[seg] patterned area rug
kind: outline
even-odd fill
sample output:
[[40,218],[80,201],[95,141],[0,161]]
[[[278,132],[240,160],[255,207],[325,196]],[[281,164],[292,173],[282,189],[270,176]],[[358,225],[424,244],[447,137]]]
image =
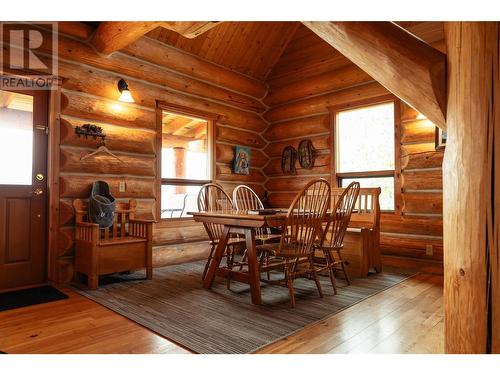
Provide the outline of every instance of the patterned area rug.
[[295,280],[296,308],[290,308],[288,288],[272,285],[262,285],[263,306],[251,305],[249,286],[236,282],[231,282],[231,290],[227,289],[225,279],[216,278],[212,290],[207,290],[202,287],[201,277],[204,261],[184,264],[154,269],[154,280],[144,280],[144,275],[140,272],[128,275],[120,275],[106,278],[97,291],[89,291],[81,287],[77,291],[87,297],[179,344],[197,353],[250,353],[311,324],[340,311],[401,282],[410,276],[394,272],[386,272],[359,279],[353,279],[351,285],[347,286],[343,280],[338,280],[338,294],[334,296],[329,277],[320,277],[325,298],[320,298],[313,280],[301,279]]

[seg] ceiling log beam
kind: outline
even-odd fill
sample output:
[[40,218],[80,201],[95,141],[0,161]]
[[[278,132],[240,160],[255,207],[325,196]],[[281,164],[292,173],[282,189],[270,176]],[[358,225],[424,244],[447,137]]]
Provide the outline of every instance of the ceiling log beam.
[[142,36],[160,26],[177,32],[183,36],[189,38],[194,38],[216,26],[219,22],[205,21],[188,21],[172,21],[168,22],[160,21],[129,22],[121,21],[110,21],[106,22],[101,22],[95,32],[90,42],[98,52],[105,55],[108,55],[125,47],[138,39]]
[[418,38],[391,22],[302,22],[311,30],[362,69],[391,92],[423,114],[436,125],[446,130],[446,55],[430,46]]

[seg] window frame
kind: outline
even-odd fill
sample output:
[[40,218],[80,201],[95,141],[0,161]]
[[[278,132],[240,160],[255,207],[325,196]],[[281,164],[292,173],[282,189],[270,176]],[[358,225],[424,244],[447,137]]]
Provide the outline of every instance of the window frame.
[[[337,187],[341,187],[341,179],[348,178],[394,177],[394,210],[381,210],[381,212],[390,214],[401,215],[401,203],[402,199],[401,188],[401,138],[400,140],[401,119],[400,100],[392,94],[386,95],[341,105],[333,106],[328,108],[330,116],[332,146],[331,147],[331,185]],[[339,112],[373,106],[393,102],[394,110],[394,170],[363,171],[359,172],[337,172],[338,168],[337,164],[339,151],[337,144],[338,137],[337,116]]]
[[[216,174],[215,133],[215,127],[219,116],[215,114],[207,112],[194,110],[190,108],[156,100],[156,179],[156,215],[158,223],[187,222],[194,222],[193,217],[165,218],[161,218],[161,191],[162,185],[187,186],[202,186],[205,184],[214,182]],[[200,180],[177,178],[162,178],[161,174],[162,170],[162,160],[163,118],[163,112],[167,112],[178,115],[198,118],[207,121],[207,136],[208,144],[207,148],[208,154],[208,164],[210,167],[210,179],[206,180]]]

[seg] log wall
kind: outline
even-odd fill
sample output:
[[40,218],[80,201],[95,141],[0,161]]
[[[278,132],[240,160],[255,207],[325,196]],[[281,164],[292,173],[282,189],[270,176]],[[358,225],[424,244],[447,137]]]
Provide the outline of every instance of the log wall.
[[[74,32],[78,24],[64,24],[59,35],[59,75],[62,80],[58,151],[60,161],[59,202],[51,207],[51,215],[58,215],[57,249],[51,249],[54,273],[51,278],[64,282],[71,279],[74,248],[74,217],[71,203],[76,198],[88,198],[92,181],[103,180],[109,183],[112,195],[119,200],[138,199],[138,217],[155,219],[155,209],[159,195],[155,184],[156,168],[156,101],[219,115],[215,128],[216,146],[216,180],[230,193],[238,183],[248,184],[261,195],[264,190],[265,177],[262,170],[268,159],[263,150],[267,144],[261,134],[268,125],[261,115],[268,107],[261,100],[267,91],[267,86],[262,82],[144,37],[123,51],[105,57],[95,52],[88,42],[91,34]],[[154,243],[158,246],[207,238],[203,227],[197,223],[182,221],[169,224],[161,223],[155,226]],[[102,127],[106,133],[106,146],[125,162],[103,155],[80,161],[82,156],[95,150],[99,145],[98,141],[76,137],[74,127],[90,122]],[[232,175],[231,170],[234,145],[251,146],[251,173],[247,176]],[[126,79],[135,100],[133,104],[119,102],[117,84],[120,78]],[[37,54],[43,61],[51,50],[43,44]],[[119,191],[120,182],[125,182],[126,189],[123,193]],[[1,46],[7,58],[9,52],[7,46]],[[187,260],[193,258],[185,250]],[[46,37],[48,32],[41,30]]]
[[[270,193],[270,200],[273,206],[284,207],[289,205],[294,196],[309,179],[318,177],[331,178],[331,154],[333,147],[328,107],[341,106],[372,99],[389,94],[386,89],[312,33],[300,27],[268,78],[269,92],[264,101],[270,108],[263,116],[270,124],[263,137],[269,142],[264,151],[270,159],[264,170],[268,178],[265,187]],[[434,151],[434,125],[425,119],[417,119],[418,112],[401,102],[401,122],[400,139],[401,189],[400,214],[383,213],[381,220],[381,251],[387,264],[442,270],[443,250],[442,230],[442,169],[443,151]],[[296,164],[298,176],[283,176],[280,165],[281,152],[288,144],[297,147],[300,140],[310,138],[318,152],[314,168],[306,170]]]

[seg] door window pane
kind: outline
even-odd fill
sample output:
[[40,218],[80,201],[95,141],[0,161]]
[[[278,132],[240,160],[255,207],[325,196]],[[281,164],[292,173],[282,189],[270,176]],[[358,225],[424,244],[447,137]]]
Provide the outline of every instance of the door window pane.
[[33,134],[33,96],[9,92],[0,90],[0,185],[32,185]]
[[355,181],[360,183],[361,188],[381,187],[381,194],[379,200],[381,210],[394,210],[394,177],[371,177],[367,178],[341,178],[341,187],[347,187],[351,182]]
[[337,125],[338,168],[337,173],[348,172],[392,170],[395,168],[394,155],[394,102],[388,103],[339,112],[336,119]]

